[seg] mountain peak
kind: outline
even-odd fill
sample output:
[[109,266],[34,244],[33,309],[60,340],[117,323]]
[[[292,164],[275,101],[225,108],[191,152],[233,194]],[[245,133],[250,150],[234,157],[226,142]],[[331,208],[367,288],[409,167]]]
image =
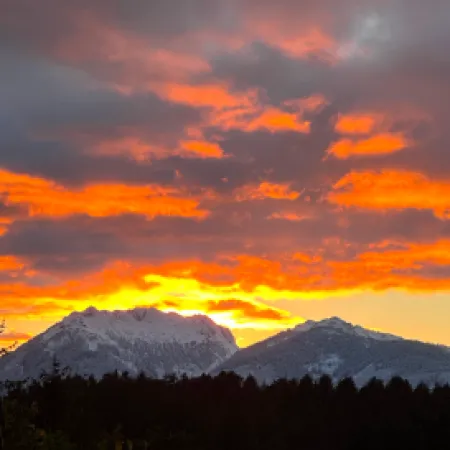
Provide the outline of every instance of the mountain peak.
[[312,320],[308,320],[296,326],[295,329],[297,331],[307,331],[313,328],[317,328],[321,327],[348,330],[354,327],[353,325],[345,321],[338,317],[335,316],[317,321]]
[[349,328],[353,328],[353,325],[336,316],[329,318],[316,322],[316,326],[330,327],[333,328],[340,328],[344,329]]
[[262,383],[270,383],[279,378],[297,379],[307,375],[318,377],[327,373],[335,381],[351,376],[360,387],[374,377],[386,381],[397,375],[407,379],[413,384],[424,382],[431,384],[446,383],[450,380],[450,349],[442,347],[404,339],[388,334],[372,331],[345,321],[338,317],[332,317],[319,321],[310,320],[299,325],[293,330],[281,333],[240,351],[216,369],[217,373],[221,371],[233,371],[244,377],[250,374]]
[[93,306],[83,311],[72,313],[45,333],[46,339],[50,338],[62,328],[67,329],[82,329],[91,336],[91,339],[96,339],[99,335],[103,336],[110,335],[125,336],[129,339],[142,339],[147,341],[164,342],[176,342],[185,344],[199,340],[206,341],[218,339],[225,341],[230,350],[236,347],[235,339],[229,330],[218,325],[207,316],[203,315],[196,315],[186,317],[174,312],[165,312],[153,307],[139,307],[128,310],[99,310]]
[[82,315],[86,317],[90,317],[95,315],[100,312],[99,311],[99,310],[93,306],[88,307],[86,310],[82,312]]
[[101,375],[116,370],[137,374],[141,371],[155,377],[160,377],[172,373],[186,373],[190,375],[199,375],[222,362],[238,350],[235,340],[230,330],[218,325],[208,317],[199,315],[190,317],[185,317],[173,312],[164,312],[154,308],[139,307],[129,310],[107,311],[91,307],[81,312],[74,312],[42,334],[22,346],[15,352],[0,361],[0,377],[6,377],[12,380],[19,379],[24,375],[34,377],[51,366],[52,358],[56,357],[62,365],[70,367],[74,373]]
[[322,328],[330,332],[340,332],[370,339],[389,341],[401,340],[400,337],[385,333],[370,330],[357,325],[354,325],[336,316],[317,321],[310,320],[298,325],[294,329],[295,332],[305,332],[314,329]]

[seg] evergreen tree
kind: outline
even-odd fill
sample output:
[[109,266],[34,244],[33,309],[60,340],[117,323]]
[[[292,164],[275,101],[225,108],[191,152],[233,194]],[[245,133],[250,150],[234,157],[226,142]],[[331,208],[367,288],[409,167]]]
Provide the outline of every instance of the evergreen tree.
[[[3,394],[4,393],[0,392],[0,450],[4,450],[4,442],[5,422],[5,416],[4,407]],[[0,324],[0,335],[4,334],[5,328],[5,323],[3,322],[1,323]],[[7,349],[2,347],[0,347],[0,358],[6,354],[7,353]]]
[[450,442],[450,386],[439,386],[432,390],[422,384],[413,389],[408,382],[397,377],[386,384],[374,379],[360,390],[350,378],[335,383],[327,376],[315,380],[307,376],[300,380],[281,379],[269,385],[261,385],[252,377],[243,378],[233,373],[222,373],[215,377],[205,375],[197,378],[179,377],[153,379],[141,374],[138,378],[113,373],[99,380],[64,374],[56,360],[52,371],[36,381],[25,383],[8,383],[5,401],[5,449],[12,450],[172,450],[227,450],[231,449],[260,450],[295,450],[299,449],[322,450],[332,448],[336,450],[368,450],[409,448],[413,450],[435,450],[443,448],[441,442]]

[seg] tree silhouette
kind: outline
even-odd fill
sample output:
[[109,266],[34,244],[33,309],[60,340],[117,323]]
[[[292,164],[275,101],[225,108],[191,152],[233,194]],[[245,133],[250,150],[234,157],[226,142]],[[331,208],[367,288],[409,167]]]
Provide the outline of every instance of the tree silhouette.
[[[1,323],[0,321],[0,336],[4,333],[6,328],[5,323],[3,320]],[[8,349],[0,346],[0,357],[7,353]]]
[[[4,439],[5,421],[4,408],[3,395],[0,391],[0,450],[4,450]],[[5,323],[3,322],[1,323],[0,324],[0,335],[4,334],[5,328]],[[7,352],[7,348],[0,347],[0,357],[4,356]]]
[[373,450],[386,449],[441,450],[443,442],[450,442],[450,386],[438,386],[432,390],[423,384],[413,388],[408,382],[397,377],[387,383],[374,379],[361,389],[349,378],[337,382],[326,376],[318,379],[307,376],[300,380],[280,379],[269,385],[260,384],[254,377],[243,378],[233,373],[225,372],[215,376],[205,375],[195,378],[169,376],[164,379],[154,379],[142,374],[135,378],[117,373],[110,374],[98,379],[64,374],[55,360],[53,371],[40,379],[23,383],[8,383],[5,401],[6,423],[5,449],[12,450],[100,450],[223,450],[235,449],[256,450],[323,450],[331,448],[335,450]]

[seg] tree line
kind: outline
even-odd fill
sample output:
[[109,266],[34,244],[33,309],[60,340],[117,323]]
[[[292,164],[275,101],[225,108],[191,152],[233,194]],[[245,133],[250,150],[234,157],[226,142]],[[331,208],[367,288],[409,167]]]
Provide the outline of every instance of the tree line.
[[358,390],[352,379],[345,379],[336,384],[327,376],[314,380],[307,376],[299,380],[281,379],[269,385],[259,385],[253,377],[242,378],[233,373],[222,373],[214,377],[207,375],[195,378],[169,376],[163,379],[150,379],[143,374],[135,378],[116,373],[106,375],[100,380],[67,374],[55,362],[53,370],[38,380],[19,383],[4,382],[4,449],[9,450],[204,450],[268,449],[273,450],[293,449],[306,450],[366,450],[441,449],[450,447],[450,386],[437,386],[431,389],[422,384],[414,388],[406,381],[397,377],[386,383],[374,379]]

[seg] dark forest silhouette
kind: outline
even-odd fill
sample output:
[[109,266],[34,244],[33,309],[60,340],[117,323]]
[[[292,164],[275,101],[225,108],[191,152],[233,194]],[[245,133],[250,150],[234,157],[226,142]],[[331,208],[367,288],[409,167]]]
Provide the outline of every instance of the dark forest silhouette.
[[413,388],[406,380],[395,378],[385,385],[375,379],[359,390],[351,379],[344,379],[336,385],[326,376],[315,381],[309,377],[298,380],[279,380],[269,386],[259,386],[252,377],[244,379],[233,373],[222,373],[215,377],[205,375],[195,379],[168,377],[162,380],[150,379],[143,375],[133,379],[126,375],[110,374],[99,380],[64,374],[55,361],[52,373],[43,375],[40,380],[26,383],[6,383],[7,394],[4,402],[5,416],[5,449],[99,450],[103,449],[154,450],[210,449],[219,450],[245,449],[364,450],[442,449],[450,447],[450,386],[440,386],[430,389],[424,385]]

